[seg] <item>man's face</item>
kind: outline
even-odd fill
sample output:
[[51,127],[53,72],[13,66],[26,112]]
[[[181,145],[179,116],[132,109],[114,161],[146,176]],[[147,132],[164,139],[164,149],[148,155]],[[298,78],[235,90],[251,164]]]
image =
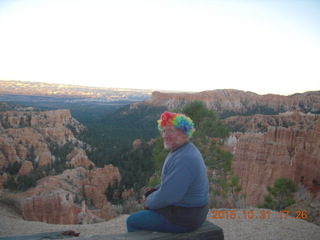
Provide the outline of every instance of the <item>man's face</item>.
[[162,136],[165,150],[174,150],[181,146],[186,142],[188,141],[188,136],[180,130],[173,126],[168,126],[166,125],[163,129],[162,134],[161,132]]

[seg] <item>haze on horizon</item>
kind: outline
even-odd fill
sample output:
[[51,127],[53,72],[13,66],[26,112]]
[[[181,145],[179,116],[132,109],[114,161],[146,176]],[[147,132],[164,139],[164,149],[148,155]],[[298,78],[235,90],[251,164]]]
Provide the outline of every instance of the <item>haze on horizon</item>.
[[88,86],[183,91],[198,91],[220,89],[235,89],[264,94],[270,93],[286,95],[301,92],[320,90],[320,0],[280,0],[276,1],[262,0],[153,0],[54,0],[0,0],[0,79],[56,83]]

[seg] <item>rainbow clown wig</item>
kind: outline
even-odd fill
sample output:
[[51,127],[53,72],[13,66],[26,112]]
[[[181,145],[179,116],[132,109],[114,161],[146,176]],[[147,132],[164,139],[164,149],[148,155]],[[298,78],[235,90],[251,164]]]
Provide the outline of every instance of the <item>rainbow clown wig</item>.
[[169,126],[173,126],[182,131],[189,136],[190,138],[195,130],[193,121],[188,117],[183,114],[179,113],[174,113],[166,111],[161,115],[160,120],[158,120],[158,127],[159,131],[162,131],[164,127],[164,126],[168,125]]

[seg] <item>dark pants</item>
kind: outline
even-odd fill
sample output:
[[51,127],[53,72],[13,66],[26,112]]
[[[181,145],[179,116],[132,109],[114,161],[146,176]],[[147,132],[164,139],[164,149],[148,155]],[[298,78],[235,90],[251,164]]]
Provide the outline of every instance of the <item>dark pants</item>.
[[127,230],[128,232],[132,232],[141,230],[145,230],[163,232],[181,233],[193,231],[194,229],[187,228],[175,225],[170,223],[159,213],[153,210],[142,210],[144,211],[137,212],[129,216],[127,220]]

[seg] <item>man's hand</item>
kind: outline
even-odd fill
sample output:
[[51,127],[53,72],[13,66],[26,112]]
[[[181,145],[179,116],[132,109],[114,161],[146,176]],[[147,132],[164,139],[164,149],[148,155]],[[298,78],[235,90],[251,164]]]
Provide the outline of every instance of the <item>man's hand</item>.
[[159,190],[155,188],[152,188],[146,192],[144,196],[147,198],[149,195],[155,191]]
[[[152,188],[146,192],[142,199],[143,203],[145,203],[148,196],[152,193],[158,190],[159,189],[153,188]],[[147,208],[144,204],[144,209],[147,210],[148,210],[148,206]]]

